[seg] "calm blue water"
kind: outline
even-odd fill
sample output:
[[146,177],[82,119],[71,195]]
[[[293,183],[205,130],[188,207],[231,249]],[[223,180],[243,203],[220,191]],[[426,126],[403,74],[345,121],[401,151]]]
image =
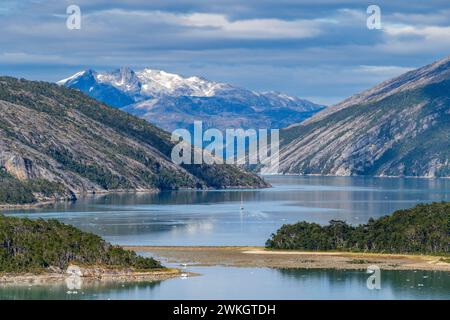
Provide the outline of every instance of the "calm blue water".
[[[412,179],[345,177],[309,177],[286,176],[282,177],[266,177],[274,188],[262,190],[193,191],[165,192],[151,195],[137,194],[107,195],[83,199],[71,204],[59,204],[55,207],[7,212],[10,216],[54,218],[102,236],[113,243],[125,245],[263,245],[267,238],[283,224],[304,220],[325,224],[332,219],[341,219],[354,224],[364,223],[371,217],[378,217],[399,209],[412,207],[419,202],[450,201],[450,179]],[[0,299],[24,298],[45,299],[226,299],[450,299],[450,274],[440,272],[382,271],[382,289],[373,291],[366,288],[367,273],[360,271],[310,270],[282,270],[263,268],[190,267],[189,271],[201,273],[203,276],[186,279],[175,279],[149,284],[114,284],[83,287],[76,295],[68,294],[66,286],[0,288]],[[244,209],[240,210],[242,200]]]
[[369,290],[366,285],[367,275],[364,271],[310,270],[282,270],[263,268],[198,267],[192,267],[187,270],[202,274],[201,276],[184,279],[172,279],[160,282],[150,283],[128,283],[102,284],[94,286],[82,286],[75,294],[67,292],[68,288],[64,285],[6,288],[0,287],[0,299],[154,299],[284,299],[289,300],[300,299],[450,299],[450,274],[442,272],[417,272],[383,271],[381,275],[381,289]]
[[[113,243],[125,245],[264,245],[265,241],[283,224],[303,220],[325,224],[332,219],[341,219],[354,224],[365,223],[371,217],[377,217],[388,214],[398,209],[409,208],[420,202],[450,201],[450,179],[439,179],[435,180],[417,179],[326,177],[310,177],[284,176],[282,177],[267,177],[273,188],[261,190],[193,191],[165,192],[158,194],[135,194],[107,195],[80,200],[73,204],[60,204],[53,208],[11,212],[10,215],[34,217],[57,218],[63,222],[100,235]],[[244,210],[240,210],[242,198]]]

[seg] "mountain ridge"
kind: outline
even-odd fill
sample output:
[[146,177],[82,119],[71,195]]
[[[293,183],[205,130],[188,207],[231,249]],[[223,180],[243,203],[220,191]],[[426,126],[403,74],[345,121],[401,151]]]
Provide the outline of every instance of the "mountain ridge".
[[406,73],[347,99],[318,113],[306,121],[281,130],[280,173],[300,174],[341,175],[345,176],[356,175],[435,177],[450,177],[450,94],[450,56],[428,65]]
[[212,127],[220,129],[230,128],[281,128],[298,121],[302,121],[325,107],[306,100],[273,91],[260,93],[224,83],[210,81],[197,76],[185,77],[164,71],[146,68],[142,70],[134,71],[126,66],[113,71],[100,73],[89,69],[57,82],[58,84],[79,90],[100,101],[145,119],[162,128],[170,131],[180,128],[189,128],[195,120],[203,120],[206,127]]
[[[308,124],[332,113],[365,100],[381,99],[383,97],[382,93],[387,91],[392,86],[396,87],[395,92],[391,91],[390,95],[402,89],[407,89],[408,80],[412,80],[418,76],[423,75],[424,77],[422,81],[428,80],[431,84],[431,81],[437,81],[438,79],[431,77],[434,75],[428,71],[435,70],[442,66],[447,66],[447,74],[450,75],[450,70],[448,67],[448,63],[450,63],[450,55],[442,59],[427,65],[407,72],[391,79],[386,80],[360,93],[355,94],[347,98],[335,105],[330,106],[324,110],[317,113],[316,117],[307,119],[303,124]],[[418,86],[422,82],[416,82],[415,85]],[[299,125],[299,123],[292,125],[294,126]],[[412,87],[408,88],[412,90]]]
[[189,188],[265,187],[269,186],[260,178],[229,165],[176,165],[169,159],[174,144],[170,139],[170,134],[146,122],[122,111],[110,107],[84,95],[79,91],[44,82],[21,80],[9,77],[0,77],[0,169],[8,174],[7,179],[13,178],[20,181],[43,180],[61,184],[68,190],[75,193],[108,191],[115,190],[157,190]]

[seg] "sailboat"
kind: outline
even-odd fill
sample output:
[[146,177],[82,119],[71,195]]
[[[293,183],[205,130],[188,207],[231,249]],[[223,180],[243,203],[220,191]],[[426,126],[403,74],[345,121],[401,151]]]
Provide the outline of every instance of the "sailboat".
[[241,201],[240,210],[242,211],[244,208],[243,203],[243,199],[241,194]]

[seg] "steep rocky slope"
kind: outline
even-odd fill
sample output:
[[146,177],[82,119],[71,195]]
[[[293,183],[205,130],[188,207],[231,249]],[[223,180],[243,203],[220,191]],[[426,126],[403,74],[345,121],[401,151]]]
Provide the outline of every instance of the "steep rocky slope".
[[267,185],[258,177],[231,166],[177,166],[169,159],[172,146],[169,134],[144,121],[119,110],[111,108],[88,97],[78,91],[43,82],[35,82],[0,76],[0,168],[5,179],[46,181],[60,184],[71,192],[90,192],[108,190],[134,190],[221,187],[222,188],[234,186],[262,187]]
[[418,176],[433,177],[450,176],[450,56],[434,63],[407,73],[347,99],[337,105],[328,108],[302,123],[289,127],[281,131],[280,172],[297,174],[354,175],[398,176]]

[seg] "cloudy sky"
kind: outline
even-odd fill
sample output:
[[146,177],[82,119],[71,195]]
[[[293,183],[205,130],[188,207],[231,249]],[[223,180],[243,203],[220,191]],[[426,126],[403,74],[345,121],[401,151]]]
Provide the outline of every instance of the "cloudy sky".
[[[90,68],[102,71],[124,66],[135,68],[148,67],[186,75],[198,75],[212,80],[226,82],[260,91],[277,90],[326,104],[331,104],[386,79],[450,55],[450,1],[425,1],[421,0],[387,1],[283,0],[131,0],[127,1],[111,0],[0,0],[0,74],[55,82],[82,69]],[[366,25],[367,7],[373,3],[381,8],[382,30],[369,30]],[[78,5],[82,10],[81,30],[68,30],[66,8],[72,4]]]

